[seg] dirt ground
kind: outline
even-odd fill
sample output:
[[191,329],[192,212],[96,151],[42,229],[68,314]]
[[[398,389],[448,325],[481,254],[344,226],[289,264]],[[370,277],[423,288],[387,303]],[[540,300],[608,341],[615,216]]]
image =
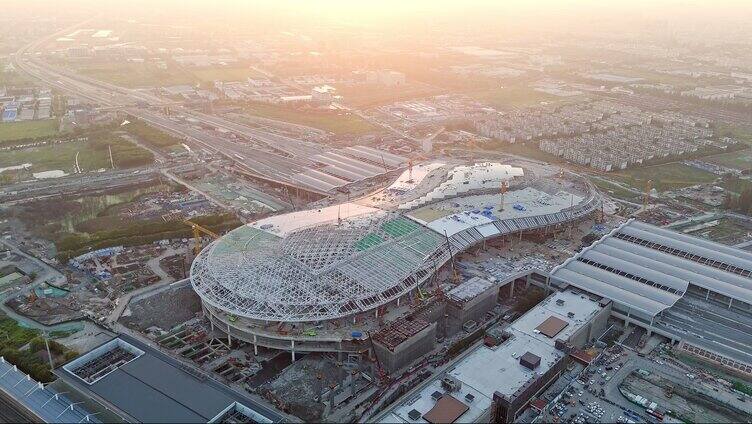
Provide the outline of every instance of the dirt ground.
[[153,326],[157,326],[163,329],[168,330],[195,317],[201,310],[200,299],[192,289],[190,285],[174,289],[162,291],[152,296],[131,303],[128,307],[130,312],[127,316],[123,316],[120,321],[129,328],[141,331]]
[[[307,422],[320,422],[325,408],[323,402],[313,400],[327,390],[330,384],[340,384],[346,376],[346,371],[334,362],[318,354],[309,354],[289,366],[272,381],[264,386],[270,389],[280,398],[288,402],[290,412]],[[320,381],[316,376],[321,376]]]
[[633,393],[639,394],[657,403],[663,408],[678,412],[686,421],[707,423],[714,422],[722,423],[733,422],[747,422],[750,417],[742,412],[728,407],[705,395],[691,391],[686,388],[674,384],[674,395],[670,398],[666,397],[663,388],[670,384],[670,381],[654,374],[643,376],[632,373],[622,383],[623,388]]

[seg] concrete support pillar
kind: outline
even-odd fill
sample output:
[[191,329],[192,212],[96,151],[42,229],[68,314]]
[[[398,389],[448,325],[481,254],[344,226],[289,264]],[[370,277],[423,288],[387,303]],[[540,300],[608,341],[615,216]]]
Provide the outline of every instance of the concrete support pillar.
[[733,298],[729,298],[729,303],[728,308],[730,309],[732,306]]
[[255,333],[253,336],[254,354],[256,357],[258,354],[257,336],[257,335]]
[[514,293],[514,287],[516,280],[514,280],[509,283],[509,296],[510,298],[513,297]]
[[706,293],[706,301],[708,301],[709,300],[710,290],[708,289]]
[[228,346],[231,345],[231,328],[229,322],[227,325],[228,344]]
[[531,282],[531,278],[529,273],[526,277],[526,289],[529,289]]
[[400,302],[401,296],[397,298],[396,301],[396,306],[398,307],[400,306]]
[[294,340],[291,340],[291,350],[292,362],[295,362],[296,359],[295,350],[294,351],[295,345]]

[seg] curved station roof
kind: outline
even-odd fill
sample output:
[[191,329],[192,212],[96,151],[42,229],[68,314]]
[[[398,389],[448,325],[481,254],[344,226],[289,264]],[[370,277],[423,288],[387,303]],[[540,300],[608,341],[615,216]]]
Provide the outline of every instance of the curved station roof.
[[552,271],[552,278],[569,283],[610,299],[652,316],[674,305],[686,292],[690,284],[748,303],[752,303],[752,254],[742,250],[668,230],[638,221],[630,220]]
[[[596,197],[585,198],[561,192],[550,194],[530,188],[505,193],[511,204],[500,208],[498,194],[478,195],[450,198],[409,211],[375,207],[352,202],[306,211],[299,211],[263,219],[238,228],[206,247],[196,258],[191,269],[191,280],[194,288],[204,301],[231,314],[261,321],[297,322],[336,319],[376,308],[405,294],[422,282],[449,259],[449,251],[456,253],[486,238],[526,229],[537,228],[576,218],[593,210]],[[483,167],[508,167],[504,172],[462,172],[470,178],[477,174],[495,175],[496,181],[486,178],[484,185],[499,187],[502,181],[522,175],[522,169],[498,164],[478,164]],[[465,186],[461,176],[442,170],[438,170],[452,176],[453,183]]]

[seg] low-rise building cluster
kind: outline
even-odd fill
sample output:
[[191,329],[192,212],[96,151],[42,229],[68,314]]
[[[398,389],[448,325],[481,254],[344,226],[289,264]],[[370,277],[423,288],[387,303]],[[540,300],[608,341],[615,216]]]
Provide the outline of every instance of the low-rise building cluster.
[[34,120],[49,119],[52,115],[52,95],[49,89],[44,89],[36,90],[30,89],[24,89],[11,92],[0,91],[0,109],[2,112],[2,122],[28,121]]

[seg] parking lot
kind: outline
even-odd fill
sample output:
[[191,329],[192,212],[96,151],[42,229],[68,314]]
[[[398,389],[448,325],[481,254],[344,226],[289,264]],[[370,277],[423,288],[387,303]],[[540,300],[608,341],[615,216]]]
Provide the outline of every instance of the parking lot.
[[739,394],[723,386],[698,370],[673,360],[656,349],[645,355],[617,345],[606,350],[572,382],[562,395],[559,401],[550,405],[546,421],[579,423],[680,422],[666,415],[662,420],[657,419],[668,409],[674,408],[678,413],[688,414],[689,408],[702,410],[701,404],[691,403],[681,410],[675,409],[677,402],[682,402],[681,393],[671,399],[662,398],[663,393],[649,393],[642,391],[635,393],[649,398],[651,402],[657,402],[656,415],[648,414],[646,407],[636,405],[624,396],[620,390],[620,386],[629,375],[638,372],[669,380],[673,386],[704,394],[704,400],[691,397],[687,398],[704,402],[715,402],[719,409],[718,416],[714,413],[705,417],[712,421],[719,417],[728,417],[751,412],[749,404]]

